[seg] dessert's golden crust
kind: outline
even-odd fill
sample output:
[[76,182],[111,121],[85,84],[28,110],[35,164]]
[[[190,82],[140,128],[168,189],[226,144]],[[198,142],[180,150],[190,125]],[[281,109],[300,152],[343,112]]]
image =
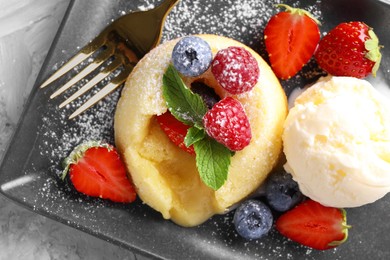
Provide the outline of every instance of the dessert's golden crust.
[[[259,81],[252,91],[234,97],[242,103],[249,119],[252,131],[252,139],[250,144],[241,151],[237,152],[232,159],[227,182],[216,192],[201,183],[195,164],[195,157],[184,152],[170,141],[160,129],[155,119],[155,115],[159,115],[165,112],[167,108],[162,96],[162,77],[171,59],[171,52],[178,39],[162,44],[153,50],[141,60],[128,78],[117,106],[115,117],[115,138],[116,144],[125,161],[137,190],[139,197],[148,205],[162,213],[163,217],[184,226],[192,226],[200,224],[216,213],[223,213],[227,208],[243,199],[251,193],[261,184],[277,162],[281,151],[282,144],[281,138],[284,122],[287,112],[287,102],[285,94],[277,79],[268,65],[256,52],[236,41],[228,38],[212,35],[200,35],[210,44],[214,56],[218,50],[232,46],[241,46],[251,52],[258,62],[260,69]],[[229,94],[220,87],[209,70],[195,80],[201,80],[214,89],[223,98]],[[189,85],[195,78],[184,78],[185,83]]]

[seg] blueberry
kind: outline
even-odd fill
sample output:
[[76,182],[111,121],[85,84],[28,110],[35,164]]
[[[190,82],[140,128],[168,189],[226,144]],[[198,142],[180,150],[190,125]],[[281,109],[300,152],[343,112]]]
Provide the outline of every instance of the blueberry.
[[182,75],[192,77],[198,76],[205,72],[209,67],[211,63],[212,59],[212,54],[211,49],[208,43],[202,39],[198,37],[194,36],[189,36],[181,39],[175,46],[172,53],[172,58],[173,64],[177,71],[179,71]]
[[268,203],[273,209],[277,211],[282,212],[286,211],[292,208],[296,205],[303,199],[303,195],[299,189],[298,185],[292,178],[291,174],[281,171],[279,172],[276,172],[270,175],[270,176],[266,183],[266,196]]
[[263,202],[256,200],[251,199],[244,202],[236,209],[233,220],[235,228],[239,235],[246,239],[250,240],[254,239],[258,239],[267,234],[271,228],[273,223],[273,218],[271,210]]

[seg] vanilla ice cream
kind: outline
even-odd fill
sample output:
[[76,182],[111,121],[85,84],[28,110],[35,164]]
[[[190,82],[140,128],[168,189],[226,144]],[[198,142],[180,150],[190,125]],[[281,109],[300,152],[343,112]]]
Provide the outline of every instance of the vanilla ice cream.
[[294,107],[290,111],[285,123],[283,136],[284,150],[287,161],[285,169],[293,175],[294,180],[298,182],[301,191],[307,196],[325,205],[335,207],[355,207],[376,201],[390,191],[390,101],[375,90],[368,81],[347,77],[333,77],[329,76],[320,80],[301,94],[295,101]]

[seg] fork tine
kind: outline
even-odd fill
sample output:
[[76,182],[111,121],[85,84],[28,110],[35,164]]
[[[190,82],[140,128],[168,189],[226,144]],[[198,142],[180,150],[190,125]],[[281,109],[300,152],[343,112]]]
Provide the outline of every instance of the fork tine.
[[59,109],[65,106],[83,94],[94,86],[106,77],[113,71],[118,68],[121,64],[120,60],[116,59],[111,63],[97,75],[77,91],[71,96],[59,105]]
[[72,119],[82,113],[90,107],[92,106],[114,90],[122,84],[126,79],[133,67],[131,66],[132,67],[128,67],[110,82],[102,88],[102,89],[89,99],[75,111],[69,116],[69,119]]
[[65,74],[83,61],[87,59],[89,57],[98,49],[103,45],[104,41],[102,37],[98,37],[84,47],[74,56],[67,62],[63,65],[49,77],[46,81],[41,84],[40,88],[43,88],[47,86]]
[[107,46],[107,49],[97,56],[95,60],[87,66],[60,88],[53,93],[50,97],[50,99],[52,99],[59,95],[68,89],[76,83],[82,79],[97,68],[103,63],[112,55],[114,51],[114,47],[111,45],[112,46]]

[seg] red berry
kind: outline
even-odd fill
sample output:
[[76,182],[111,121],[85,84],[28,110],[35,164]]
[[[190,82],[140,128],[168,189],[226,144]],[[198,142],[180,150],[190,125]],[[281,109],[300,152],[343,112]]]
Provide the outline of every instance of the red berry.
[[362,22],[349,22],[347,23],[341,23],[333,29],[320,41],[315,57],[319,66],[330,74],[336,76],[349,76],[359,78],[363,78],[371,73],[375,74],[379,66],[381,57],[379,43],[378,39],[372,29]]
[[241,47],[233,47],[235,46],[220,50],[216,55],[212,63],[211,71],[218,82],[225,90],[232,94],[238,94],[246,92],[251,90],[256,84],[258,80],[259,76],[259,67],[257,62],[250,52],[245,49]]
[[346,223],[346,214],[345,210],[324,206],[319,203],[312,200],[306,200],[291,210],[283,214],[276,222],[276,229],[283,235],[298,243],[315,249],[322,250],[333,248],[341,244],[347,240],[348,234],[348,228],[351,228]]
[[195,154],[195,152],[193,146],[188,147],[184,144],[184,140],[188,130],[191,126],[186,125],[178,120],[168,111],[163,114],[158,116],[157,117],[157,121],[159,124],[161,128],[166,134],[168,137],[174,144],[190,154]]
[[125,203],[134,201],[136,197],[136,193],[129,179],[128,179],[125,166],[115,148],[107,144],[101,144],[97,142],[90,142],[77,146],[75,149],[66,160],[66,167],[64,171],[63,178],[65,177],[69,168],[69,176],[72,183],[76,190],[89,196],[102,198],[103,199],[108,199],[115,202],[121,202]]
[[203,119],[203,123],[207,134],[228,148],[233,151],[237,151],[241,150],[249,144],[252,136],[251,133],[250,123],[240,102],[231,97],[226,97],[214,105],[205,115]]
[[287,10],[274,15],[267,24],[264,31],[265,46],[268,53],[272,69],[277,77],[283,79],[288,79],[295,75],[311,58],[315,50],[320,39],[320,32],[318,26],[318,21],[308,12],[304,10],[291,7],[283,4],[279,4],[278,7],[285,7]]

